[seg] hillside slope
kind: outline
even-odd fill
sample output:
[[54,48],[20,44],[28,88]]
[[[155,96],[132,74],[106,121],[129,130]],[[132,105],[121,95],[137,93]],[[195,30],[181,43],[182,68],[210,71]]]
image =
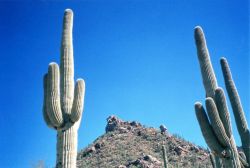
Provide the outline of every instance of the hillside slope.
[[165,145],[169,164],[174,167],[211,167],[208,151],[189,142],[175,135],[170,135],[166,130],[162,129],[162,132],[154,128],[148,128],[135,121],[129,122],[124,121],[114,116],[110,116],[107,120],[106,133],[98,138],[90,145],[78,153],[77,162],[78,167],[87,168],[159,168],[163,168],[162,145]]

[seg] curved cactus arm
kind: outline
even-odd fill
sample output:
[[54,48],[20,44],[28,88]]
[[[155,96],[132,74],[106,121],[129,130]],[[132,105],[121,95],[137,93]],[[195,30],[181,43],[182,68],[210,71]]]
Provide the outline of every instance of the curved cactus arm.
[[72,10],[68,9],[66,9],[64,15],[63,24],[63,28],[61,45],[60,72],[61,76],[60,81],[61,100],[62,110],[64,114],[70,114],[73,101],[74,87],[74,74],[73,53],[73,43],[72,39],[73,19],[73,14]]
[[230,142],[229,138],[228,138],[222,122],[221,122],[219,114],[215,103],[213,99],[209,97],[207,98],[206,99],[206,107],[209,118],[213,129],[219,141],[224,147],[228,147],[230,143]]
[[48,109],[47,105],[48,107],[47,99],[48,101],[48,96],[47,91],[48,93],[47,80],[48,75],[47,72],[44,76],[43,81],[44,94],[43,109],[43,117],[45,122],[48,126],[48,127],[52,128],[54,127],[51,122],[48,115]]
[[237,91],[236,87],[233,80],[229,66],[226,59],[224,58],[222,58],[220,62],[224,78],[224,80],[228,94],[231,104],[235,118],[236,123],[238,131],[240,135],[242,143],[242,147],[246,156],[248,164],[250,164],[250,135],[247,122],[244,113],[243,108],[241,104],[240,98]]
[[196,102],[195,105],[196,116],[200,126],[200,128],[207,144],[211,150],[215,152],[217,155],[221,155],[224,151],[224,150],[216,136],[212,128],[211,124],[210,124],[207,116],[205,110],[200,102]]
[[216,89],[215,94],[215,101],[219,114],[221,120],[225,129],[226,133],[229,139],[230,137],[231,139],[232,134],[232,130],[231,125],[230,116],[227,106],[226,99],[223,89],[219,87],[219,88]]
[[75,86],[74,97],[74,99],[71,113],[70,117],[72,122],[75,122],[79,120],[82,115],[82,113],[84,105],[84,100],[85,88],[85,84],[84,80],[80,79],[78,79]]
[[59,85],[59,68],[57,64],[55,63],[51,63],[49,64],[48,75],[47,85],[48,87],[48,101],[47,99],[48,107],[48,115],[51,122],[55,127],[60,127],[63,123],[63,116],[61,110],[60,104]]
[[197,53],[201,71],[203,81],[204,89],[205,87],[207,97],[212,97],[213,99],[215,92],[214,94],[216,87],[217,89],[217,81],[215,75],[210,59],[209,52],[207,48],[205,36],[201,27],[197,26],[196,28],[195,26],[195,32],[194,37],[195,35],[195,40],[197,48]]

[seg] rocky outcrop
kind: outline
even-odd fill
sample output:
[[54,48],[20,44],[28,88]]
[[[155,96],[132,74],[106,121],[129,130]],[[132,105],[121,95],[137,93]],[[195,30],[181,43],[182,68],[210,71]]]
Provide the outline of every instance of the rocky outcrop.
[[124,121],[113,115],[112,115],[107,118],[107,124],[105,129],[106,133],[114,131],[118,131],[122,133],[130,132],[134,132],[137,129],[143,126],[139,123],[135,121],[130,122],[126,121]]
[[158,160],[154,157],[150,155],[143,155],[143,156],[133,161],[128,164],[127,164],[126,168],[140,167],[141,168],[162,168],[162,164],[161,161]]
[[142,156],[137,159],[133,161],[130,161],[128,164],[124,165],[120,165],[116,168],[132,168],[136,167],[145,168],[162,168],[162,165],[161,161],[158,160],[154,157],[150,155],[147,155],[143,154]]

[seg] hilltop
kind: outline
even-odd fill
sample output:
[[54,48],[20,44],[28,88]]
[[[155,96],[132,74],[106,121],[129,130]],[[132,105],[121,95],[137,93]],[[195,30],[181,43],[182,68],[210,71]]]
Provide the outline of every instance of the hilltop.
[[94,142],[78,153],[77,160],[77,166],[87,168],[159,168],[163,168],[162,145],[165,145],[168,159],[170,165],[176,167],[212,167],[209,158],[209,151],[192,143],[185,140],[177,135],[171,135],[165,126],[161,125],[160,129],[144,126],[138,122],[134,121],[124,121],[115,116],[111,116],[107,118],[106,133],[97,138]]

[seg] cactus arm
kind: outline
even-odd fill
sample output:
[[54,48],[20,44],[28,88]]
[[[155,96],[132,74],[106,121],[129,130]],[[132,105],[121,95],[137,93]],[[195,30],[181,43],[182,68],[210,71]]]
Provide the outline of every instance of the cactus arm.
[[47,104],[48,106],[47,100],[48,98],[47,91],[48,93],[47,80],[48,75],[47,72],[44,76],[43,81],[44,94],[43,109],[43,117],[45,122],[48,126],[48,127],[52,128],[54,127],[51,122],[48,115],[48,109]]
[[219,87],[219,88],[216,89],[215,94],[215,100],[216,104],[219,114],[221,120],[225,129],[226,133],[229,139],[230,137],[231,139],[232,134],[232,130],[231,126],[230,115],[228,111],[226,100],[226,99],[223,89]]
[[78,121],[80,118],[81,117],[84,105],[84,99],[85,89],[85,85],[84,80],[80,79],[78,79],[75,86],[74,97],[73,105],[72,107],[72,111],[70,117],[71,121],[74,122]]
[[62,39],[61,46],[61,60],[60,69],[61,79],[60,77],[61,98],[62,110],[64,114],[70,114],[73,100],[74,88],[74,75],[73,54],[73,43],[72,39],[73,19],[73,12],[69,9],[65,10],[63,25]]
[[248,128],[248,127],[244,113],[243,108],[241,104],[240,98],[238,94],[237,89],[232,78],[231,72],[228,64],[226,59],[222,57],[221,62],[221,66],[224,78],[224,80],[226,87],[230,100],[236,121],[237,127],[239,131],[240,134],[246,132],[246,131]]
[[201,131],[206,142],[210,149],[216,153],[217,154],[219,155],[224,152],[222,151],[224,150],[220,143],[219,142],[212,128],[211,124],[210,124],[204,108],[203,107],[201,103],[197,102],[195,105],[196,116],[200,126]]
[[234,82],[232,76],[229,66],[226,59],[224,58],[222,58],[220,62],[224,78],[224,80],[226,87],[233,111],[233,115],[234,114],[237,127],[239,134],[241,138],[242,143],[242,147],[246,156],[248,164],[249,162],[250,164],[250,135],[247,122],[244,113],[243,108],[241,104],[240,98],[239,96]]
[[51,63],[49,64],[48,73],[48,78],[47,82],[48,88],[48,101],[47,99],[48,107],[48,115],[51,122],[55,127],[60,127],[63,123],[63,116],[61,110],[60,104],[59,85],[59,68],[57,64],[55,63]]
[[209,118],[213,129],[220,143],[225,147],[229,146],[229,139],[226,134],[223,124],[220,119],[218,111],[215,103],[213,99],[209,97],[207,98],[206,99],[206,107]]
[[197,26],[196,28],[195,26],[195,40],[197,48],[197,53],[201,71],[204,87],[205,88],[207,97],[212,97],[213,99],[215,92],[214,94],[216,87],[217,89],[217,81],[215,75],[210,59],[209,52],[207,48],[205,37],[205,36],[201,27]]

